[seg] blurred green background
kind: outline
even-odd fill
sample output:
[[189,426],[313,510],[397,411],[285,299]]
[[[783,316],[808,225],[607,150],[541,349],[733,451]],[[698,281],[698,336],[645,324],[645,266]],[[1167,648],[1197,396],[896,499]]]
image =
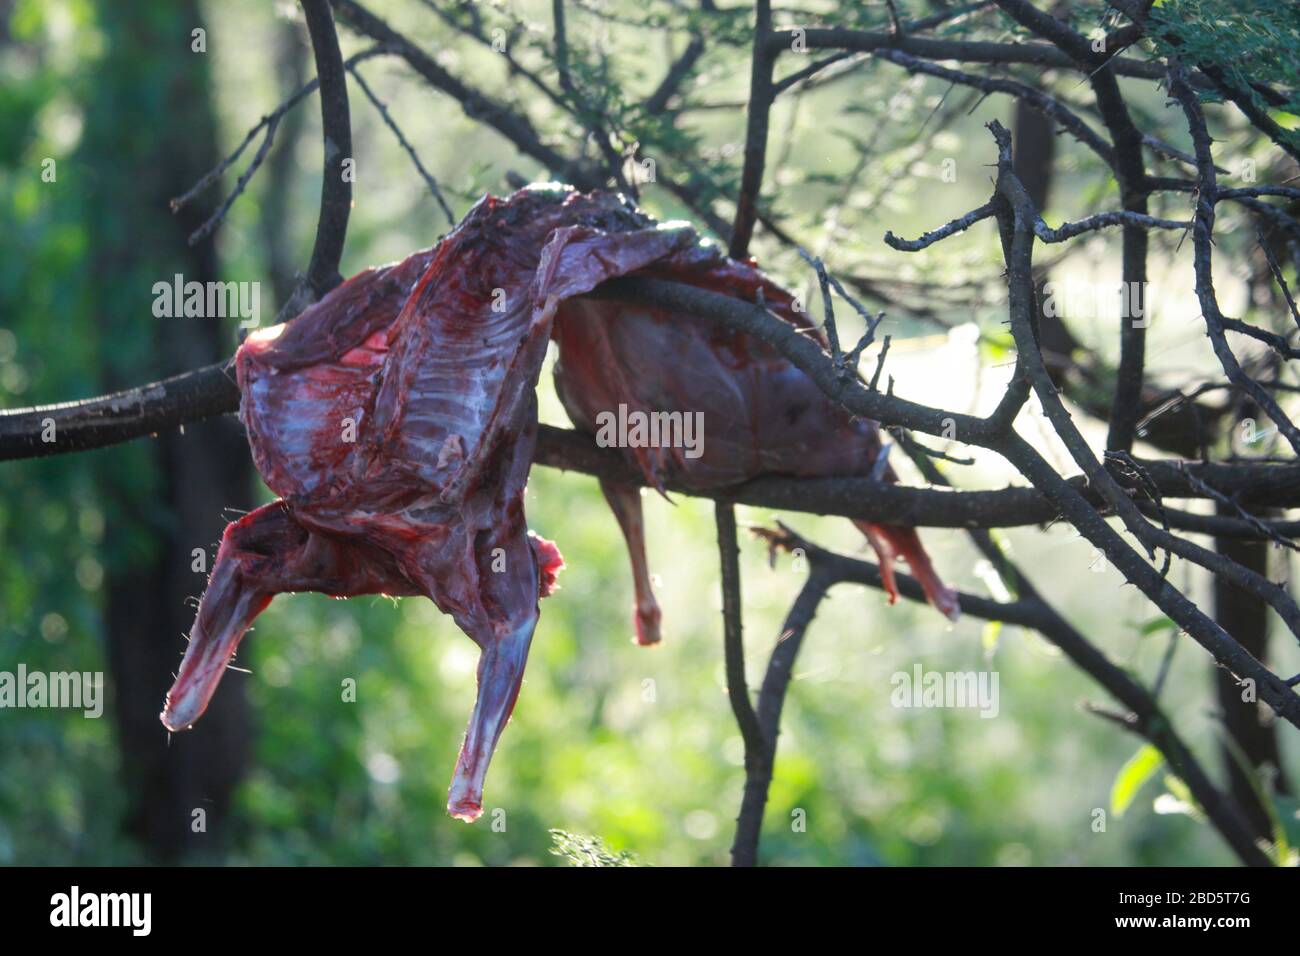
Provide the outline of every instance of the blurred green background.
[[[536,468],[527,495],[530,526],[558,543],[569,565],[544,608],[522,694],[489,774],[484,819],[471,827],[445,816],[445,792],[474,693],[475,647],[427,601],[281,596],[259,620],[217,696],[244,691],[251,702],[250,761],[222,827],[188,841],[179,859],[247,864],[552,864],[550,828],[596,837],[650,865],[725,864],[742,785],[742,747],[723,689],[719,588],[710,504],[645,498],[652,570],[658,575],[666,641],[652,650],[631,645],[631,584],[622,540],[592,478]],[[1157,772],[1125,814],[1092,827],[1137,741],[1079,707],[1106,697],[1036,634],[964,620],[952,627],[926,607],[886,607],[881,593],[841,585],[822,607],[795,670],[765,827],[762,859],[775,864],[1229,864],[1233,859],[1216,836],[1187,813],[1169,812]],[[201,173],[282,97],[296,71],[314,73],[296,7],[248,0],[202,3],[132,0],[130,14],[87,0],[0,0],[0,404],[9,407],[78,398],[196,365],[175,345],[185,319],[153,318],[151,283],[171,276],[184,245],[158,225],[172,215],[148,190],[178,153]],[[887,252],[878,240],[885,228],[910,236],[984,200],[993,150],[981,123],[1011,111],[993,99],[926,121],[949,93],[886,66],[775,110],[772,191],[830,262],[958,287],[971,276],[996,277],[997,248],[990,228],[915,260]],[[0,669],[107,671],[105,605],[115,577],[151,559],[166,483],[143,440],[123,448],[0,467]],[[0,711],[0,863],[138,863],[157,858],[130,830],[130,769],[108,708],[100,721],[61,711]],[[308,257],[319,192],[319,110],[311,96],[284,126],[272,158],[226,217],[213,251],[220,278],[262,282],[264,315]],[[1010,531],[1003,538],[1048,597],[1116,659],[1150,680],[1169,640],[1152,610],[1067,527]],[[533,179],[546,173],[395,62],[379,58],[362,68],[461,215],[482,191],[504,192],[507,169]],[[351,100],[358,177],[343,274],[429,246],[449,227],[407,157],[354,85]],[[996,299],[947,317],[953,333],[906,314],[890,318],[899,393],[954,407],[971,406],[1006,374]],[[552,106],[418,3],[374,2],[459,75],[527,108],[557,140],[569,132]],[[694,87],[720,108],[696,111],[684,123],[699,140],[699,159],[736,172],[744,124],[747,52],[736,48],[707,61]],[[784,557],[772,569],[757,541],[741,548],[750,685],[755,684],[804,575]],[[998,670],[1001,713],[893,708],[890,676],[919,662],[928,670]],[[574,44],[605,44],[626,86],[641,97],[655,86],[677,39],[573,11]],[[1163,701],[1188,741],[1213,766],[1220,736],[1207,657],[1191,643],[1176,654]],[[955,587],[989,594],[990,576],[958,532],[929,531],[924,538],[940,572]],[[1060,217],[1092,210],[1115,195],[1088,177],[1090,161],[1063,142]],[[1195,314],[1154,329],[1154,366],[1189,367]],[[143,630],[150,601],[165,602],[186,621],[205,577],[179,567],[180,592],[132,591]],[[862,539],[846,521],[783,515],[799,531],[840,551],[859,552]],[[532,30],[516,38],[522,60],[548,37],[548,3],[509,6]],[[793,254],[759,244],[755,253],[790,286],[807,290],[809,275]],[[1079,275],[1114,269],[1114,248],[1095,245],[1073,259]],[[970,487],[995,487],[1008,477],[993,461],[953,474]],[[642,203],[664,218],[688,215],[665,191],[647,186]],[[544,373],[543,421],[567,424]],[[1274,664],[1280,674],[1300,670],[1296,647],[1282,647]],[[184,625],[154,639],[179,661]],[[1204,598],[1208,583],[1176,564],[1177,580]],[[958,157],[958,182],[939,185],[943,158]],[[643,4],[592,4],[636,21]],[[853,144],[883,136],[865,169]],[[769,524],[776,515],[742,507],[741,523]],[[217,349],[233,352],[236,330],[216,327]],[[206,52],[192,51],[192,28],[206,28]],[[268,498],[248,469],[248,501]],[[57,160],[57,181],[41,180],[44,158]],[[357,680],[356,703],[341,700],[345,679]],[[1100,352],[1114,336],[1084,330]],[[345,54],[364,45],[341,28]],[[246,153],[215,192],[231,188]]]

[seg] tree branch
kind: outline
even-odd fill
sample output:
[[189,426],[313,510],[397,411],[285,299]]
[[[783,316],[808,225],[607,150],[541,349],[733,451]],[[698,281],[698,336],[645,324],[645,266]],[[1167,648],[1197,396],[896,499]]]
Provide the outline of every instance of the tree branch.
[[[747,792],[767,751],[757,715],[749,696],[745,667],[742,620],[741,584],[738,560],[739,554],[733,503],[720,500],[715,506],[715,513],[721,572],[722,608],[724,624],[724,651],[728,698],[744,743]],[[756,859],[739,837],[740,829],[732,849],[732,866],[754,866]]]
[[331,0],[348,26],[361,34],[377,41],[403,59],[434,88],[448,95],[460,104],[466,115],[493,128],[523,153],[538,161],[555,175],[583,189],[599,188],[603,183],[600,177],[574,163],[544,143],[529,119],[468,86],[445,69],[432,57],[387,23],[354,0]]
[[748,255],[748,248],[758,216],[758,205],[764,173],[770,110],[774,96],[773,81],[775,54],[766,43],[772,35],[772,16],[770,0],[755,0],[755,37],[752,55],[750,93],[747,108],[747,128],[743,170],[729,250],[732,258],[743,261]]
[[[1185,783],[1229,847],[1246,865],[1269,866],[1273,862],[1257,845],[1240,804],[1218,789],[1159,708],[1153,695],[1109,659],[1042,599],[1018,571],[1014,579],[1021,598],[1011,602],[997,602],[981,596],[962,592],[957,596],[964,615],[982,620],[999,621],[1036,630],[1057,647],[1131,712],[1123,718],[1126,728],[1147,739],[1160,750],[1176,775]],[[835,583],[856,583],[883,590],[880,566],[825,550],[782,526],[779,531],[757,530],[772,548],[802,551],[809,564],[810,576],[790,613],[774,654],[762,689],[771,696],[765,701],[760,694],[759,716],[778,721],[791,667],[807,626],[826,591]],[[746,788],[746,804],[742,805],[741,823],[745,824],[745,836],[757,848],[758,830],[744,810],[762,812],[776,748],[775,722],[767,738],[770,756],[763,785],[763,803]],[[927,600],[919,582],[907,575],[895,574],[900,595],[922,604]]]
[[320,298],[343,281],[339,270],[352,202],[351,176],[345,175],[345,162],[353,158],[349,107],[345,69],[328,0],[301,0],[311,40],[319,84],[324,147],[320,210],[313,251],[304,279],[305,288],[292,314]]

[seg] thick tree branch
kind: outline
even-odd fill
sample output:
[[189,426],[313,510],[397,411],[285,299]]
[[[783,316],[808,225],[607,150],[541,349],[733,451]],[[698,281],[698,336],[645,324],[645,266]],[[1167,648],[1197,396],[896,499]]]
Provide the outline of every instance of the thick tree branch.
[[[724,626],[724,655],[728,697],[744,743],[747,791],[767,750],[754,706],[750,699],[746,675],[743,639],[741,585],[734,504],[720,500],[715,506],[715,513],[721,573],[722,607]],[[732,851],[732,866],[754,866],[757,859],[740,839],[739,830]]]
[[758,698],[757,712],[761,738],[758,751],[752,758],[746,749],[746,780],[732,848],[733,861],[739,856],[753,866],[757,861],[762,822],[775,766],[781,716],[795,661],[806,633],[827,590],[834,580],[831,575],[822,571],[822,563],[811,564],[811,573],[787,615],[770,657]]
[[[1201,808],[1238,858],[1248,865],[1269,866],[1272,862],[1256,843],[1240,803],[1218,789],[1160,709],[1154,697],[1125,670],[1115,664],[1045,602],[1018,570],[1014,575],[1020,599],[1005,603],[962,592],[958,597],[964,615],[982,620],[999,621],[1036,630],[1056,646],[1130,711],[1123,719],[1125,727],[1152,743],[1161,751],[1174,773],[1187,784]],[[758,768],[767,775],[762,780],[762,803],[747,787],[739,825],[757,850],[758,828],[746,811],[761,814],[771,777],[777,742],[776,731],[793,661],[805,631],[826,591],[836,583],[856,583],[883,590],[879,565],[830,552],[783,527],[778,531],[759,531],[772,548],[799,549],[809,563],[810,576],[792,608],[772,657],[759,702],[759,717],[768,747],[768,760]],[[926,600],[921,584],[908,575],[895,575],[900,595],[921,604]]]
[[[1170,70],[1170,93],[1182,107],[1194,145],[1198,168],[1193,234],[1196,291],[1213,349],[1230,381],[1242,388],[1272,420],[1295,452],[1300,453],[1300,431],[1266,390],[1245,373],[1227,341],[1225,330],[1230,324],[1220,309],[1213,284],[1212,263],[1217,182],[1210,146],[1210,139],[1201,107],[1187,83],[1183,70],[1175,63]],[[1239,323],[1235,328],[1241,332],[1245,323]]]
[[301,0],[312,44],[319,86],[324,147],[320,210],[313,251],[304,279],[305,291],[292,315],[306,305],[318,300],[343,280],[339,270],[352,202],[352,184],[345,165],[353,156],[346,73],[328,0]]
[[[939,39],[906,34],[899,36],[892,33],[841,28],[816,28],[803,31],[803,39],[809,49],[837,49],[871,53],[884,48],[893,48],[912,55],[931,60],[1004,65],[1019,64],[1073,69],[1077,65],[1071,56],[1049,43],[1012,43]],[[1116,56],[1109,59],[1107,68],[1119,75],[1160,81],[1164,76],[1164,69],[1160,63]],[[771,53],[790,48],[794,36],[789,29],[775,30],[764,43]],[[1209,88],[1209,81],[1198,78],[1194,81],[1197,88]]]
[[747,127],[743,170],[729,250],[732,258],[743,260],[748,256],[748,248],[758,216],[758,207],[765,165],[770,110],[775,94],[773,87],[775,55],[766,42],[772,34],[772,16],[770,0],[757,0],[755,7],[755,37],[751,63],[751,80],[747,111]]
[[558,176],[584,189],[593,189],[603,185],[602,178],[579,166],[545,144],[529,119],[468,86],[444,68],[431,56],[380,18],[354,0],[332,0],[333,5],[347,25],[359,33],[377,41],[404,60],[433,87],[460,103],[466,115],[491,127],[512,143],[521,152],[535,159]]
[[[239,394],[230,363],[221,363],[111,395],[64,403],[0,411],[0,461],[93,450],[238,410]],[[767,475],[732,488],[703,491],[669,483],[669,491],[711,497],[728,496],[741,503],[777,509],[890,521],[895,524],[961,528],[1027,526],[1059,520],[1060,513],[1043,491],[1030,487],[982,491],[960,491],[892,486],[860,478],[793,479]],[[1139,460],[1162,498],[1207,498],[1212,489],[1245,505],[1264,507],[1300,507],[1300,465],[1247,462],[1224,463]],[[598,448],[587,435],[543,426],[536,459],[543,465],[640,484],[642,480],[614,450]],[[627,301],[652,305],[672,299],[703,318],[711,318],[721,299],[727,317],[753,312],[754,306],[691,287],[644,279],[652,293],[647,299],[631,295]],[[1251,527],[1245,522],[1212,521],[1206,516],[1186,515],[1191,531],[1252,537]],[[1094,507],[1102,502],[1082,477],[1062,480]],[[879,412],[914,406],[892,396],[876,394]],[[1296,528],[1284,523],[1278,532],[1292,537]],[[614,290],[604,287],[598,295],[611,295]]]

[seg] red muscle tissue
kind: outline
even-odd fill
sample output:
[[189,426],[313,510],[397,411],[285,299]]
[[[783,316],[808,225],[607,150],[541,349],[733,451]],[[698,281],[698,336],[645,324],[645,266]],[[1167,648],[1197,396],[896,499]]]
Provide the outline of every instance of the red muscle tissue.
[[[790,297],[750,266],[731,262],[700,243],[690,228],[660,226],[616,196],[533,186],[503,200],[487,196],[434,248],[353,277],[291,322],[252,334],[235,356],[242,412],[255,464],[279,499],[227,526],[178,675],[160,719],[171,731],[187,728],[201,716],[252,620],[281,592],[316,591],[340,597],[371,594],[428,597],[479,645],[478,696],[451,783],[448,808],[455,817],[473,821],[482,811],[482,787],[493,750],[515,704],[539,610],[564,563],[555,544],[528,532],[522,500],[537,434],[535,385],[553,331],[562,352],[557,380],[574,423],[590,430],[599,411],[618,407],[704,412],[703,456],[692,460],[670,451],[627,449],[651,481],[675,477],[694,488],[730,484],[764,472],[798,475],[866,474],[880,449],[874,423],[850,420],[772,350],[694,319],[576,298],[610,278],[636,273],[673,279],[751,299],[761,285],[769,307],[791,322]],[[641,641],[657,639],[658,617],[646,572],[638,492],[628,487],[605,487],[633,554]],[[895,550],[907,557],[939,609],[955,614],[955,603],[931,571],[913,531],[863,525],[887,569]]]
[[[605,300],[575,299],[560,305],[554,324],[560,359],[554,372],[558,394],[575,426],[600,438],[603,421],[680,421],[679,437],[693,415],[700,424],[691,446],[622,447],[623,453],[651,485],[662,491],[667,480],[693,490],[718,489],[762,475],[801,477],[875,476],[893,483],[897,476],[880,457],[882,447],[876,422],[853,418],[774,348],[752,337],[693,316]],[[692,235],[693,242],[637,273],[647,277],[665,279],[765,305],[770,312],[826,345],[824,338],[795,307],[794,297],[751,264],[733,261]],[[634,626],[638,644],[658,643],[661,614],[652,591],[646,556],[639,487],[602,481],[602,490],[622,529],[630,552],[635,592]],[[913,528],[854,521],[876,552],[891,604],[897,599],[893,566],[897,556],[905,558],[932,605],[952,620],[960,614],[956,593],[942,584]]]

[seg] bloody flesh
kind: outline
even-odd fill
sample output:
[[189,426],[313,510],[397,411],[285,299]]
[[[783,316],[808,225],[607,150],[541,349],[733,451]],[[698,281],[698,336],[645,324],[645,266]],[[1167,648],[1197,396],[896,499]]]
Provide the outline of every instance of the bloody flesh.
[[[590,428],[598,412],[624,402],[636,408],[703,410],[706,427],[704,455],[693,461],[669,450],[626,450],[653,484],[670,477],[698,488],[732,484],[758,474],[849,475],[870,473],[881,448],[874,423],[850,419],[772,349],[751,339],[711,328],[699,319],[578,299],[607,279],[634,273],[672,278],[753,301],[759,289],[776,315],[802,325],[787,294],[751,266],[728,261],[684,226],[661,226],[617,196],[533,186],[502,200],[487,196],[434,248],[356,275],[290,323],[253,333],[235,356],[242,411],[255,463],[278,499],[227,526],[187,649],[160,719],[171,730],[185,729],[201,716],[253,619],[281,592],[316,591],[340,597],[370,594],[428,597],[479,645],[478,694],[452,780],[447,807],[452,815],[471,821],[482,812],[482,787],[492,754],[515,705],[542,598],[551,593],[563,561],[555,545],[527,531],[523,497],[537,432],[535,384],[553,331],[562,353],[556,379],[565,405],[578,427]],[[629,546],[636,580],[638,636],[647,644],[658,637],[659,612],[648,584],[638,489],[604,485]],[[911,530],[864,525],[892,588],[892,555],[904,554],[944,613],[956,610]]]
[[527,532],[523,499],[537,428],[535,389],[557,304],[621,273],[670,253],[686,239],[667,232],[636,242],[636,253],[606,260],[601,253],[628,238],[566,220],[552,190],[530,190],[504,201],[486,197],[440,244],[392,266],[361,272],[289,324],[257,332],[242,345],[235,359],[244,419],[256,466],[279,499],[227,527],[179,674],[160,717],[169,730],[185,729],[201,716],[247,629],[276,593],[314,590],[341,597],[374,593],[428,596],[479,646],[478,696],[454,774],[448,803],[451,814],[471,821],[481,813],[483,782],[493,750],[515,704],[542,597],[550,593],[563,560],[554,545]]
[[[699,415],[704,437],[689,455],[680,447],[622,447],[623,455],[660,491],[667,481],[694,490],[710,490],[737,484],[758,476],[823,477],[874,476],[893,483],[897,476],[883,459],[878,424],[851,416],[770,345],[743,333],[686,314],[605,300],[575,299],[561,304],[554,323],[560,358],[555,371],[557,391],[572,421],[581,429],[600,436],[600,416],[643,414],[643,421],[657,414]],[[727,259],[712,245],[695,242],[637,273],[673,281],[752,302],[761,302],[773,314],[825,345],[823,336],[796,307],[794,297],[750,263]],[[952,620],[960,614],[955,593],[938,578],[914,528],[854,521],[877,554],[890,604],[897,600],[894,571],[895,558],[904,557],[932,605]],[[634,629],[638,644],[657,643],[661,614],[653,594],[646,556],[639,488],[606,481],[601,486],[624,533],[631,560],[635,590]]]

